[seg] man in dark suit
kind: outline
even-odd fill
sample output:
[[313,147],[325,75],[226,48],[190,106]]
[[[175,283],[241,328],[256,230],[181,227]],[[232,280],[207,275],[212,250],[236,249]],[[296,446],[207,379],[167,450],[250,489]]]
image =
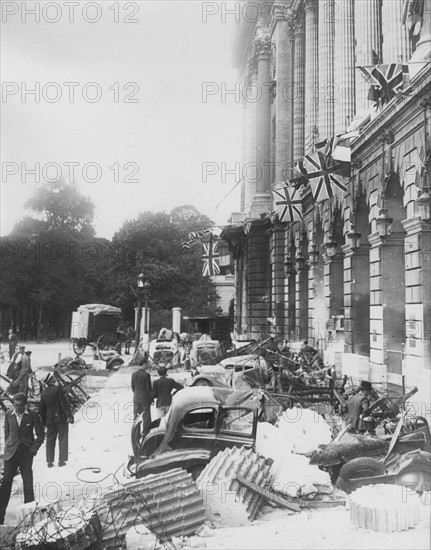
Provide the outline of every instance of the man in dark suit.
[[183,386],[171,378],[167,377],[167,367],[159,367],[158,372],[160,378],[154,382],[152,392],[152,398],[157,399],[156,404],[158,418],[164,417],[168,411],[172,401],[172,390],[181,390]]
[[4,523],[5,514],[10,497],[13,479],[19,468],[22,477],[24,490],[24,502],[26,503],[34,501],[33,477],[32,467],[33,459],[44,440],[44,430],[39,415],[28,411],[26,406],[28,397],[23,393],[17,393],[14,397],[14,409],[6,411],[5,424],[4,476],[0,488],[0,524]]
[[146,369],[146,364],[144,363],[132,374],[131,387],[133,392],[134,418],[135,418],[142,413],[143,431],[151,422],[151,410],[150,408],[153,402],[152,395],[152,391],[151,378]]
[[57,384],[55,377],[49,374],[44,381],[49,384],[46,389],[42,391],[40,398],[39,412],[43,425],[47,427],[46,458],[48,468],[52,468],[54,464],[56,440],[58,436],[59,448],[59,459],[58,466],[61,467],[65,466],[68,458],[68,428],[70,416],[70,408],[66,397],[62,389]]

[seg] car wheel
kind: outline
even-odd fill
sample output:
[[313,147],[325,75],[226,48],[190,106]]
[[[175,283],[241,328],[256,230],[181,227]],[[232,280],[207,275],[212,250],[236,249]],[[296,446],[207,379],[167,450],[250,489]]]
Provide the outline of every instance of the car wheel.
[[346,492],[350,492],[357,486],[351,481],[365,477],[371,477],[383,475],[387,472],[382,463],[375,459],[370,457],[360,457],[350,461],[343,466],[340,471],[339,477],[336,483],[336,487]]

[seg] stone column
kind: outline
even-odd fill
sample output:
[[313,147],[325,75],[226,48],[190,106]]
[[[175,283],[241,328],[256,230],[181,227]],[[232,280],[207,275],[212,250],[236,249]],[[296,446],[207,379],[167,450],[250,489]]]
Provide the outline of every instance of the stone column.
[[[246,151],[247,129],[247,105],[246,101],[242,97],[241,101],[242,115],[242,154],[241,169],[241,173],[244,174],[244,170],[246,161]],[[245,212],[245,192],[246,184],[245,178],[241,180],[240,195],[240,212]]]
[[305,86],[305,25],[304,14],[301,10],[297,15],[297,19],[294,31],[294,42],[295,46],[294,55],[294,74],[295,88],[297,91],[294,101],[294,127],[293,131],[294,139],[293,159],[297,159],[304,155],[304,106],[305,104],[303,91]]
[[336,3],[334,17],[335,21],[334,38],[334,98],[335,102],[334,107],[334,132],[337,134],[344,132],[353,118],[355,111],[355,50],[354,19],[354,0],[345,0]]
[[293,137],[293,45],[289,31],[289,23],[286,17],[286,9],[279,6],[277,11],[274,16],[276,19],[276,23],[273,33],[273,40],[275,41],[276,86],[276,95],[275,99],[276,111],[276,128],[275,159],[276,163],[275,170],[275,182],[277,183],[292,177],[289,168],[292,162]]
[[319,73],[319,121],[318,126],[319,136],[319,140],[332,136],[334,133],[334,24],[335,0],[327,0],[319,4],[318,23],[318,40],[319,44],[318,51]]
[[256,155],[258,168],[258,172],[256,188],[256,194],[258,195],[267,193],[270,188],[270,177],[271,127],[270,120],[271,110],[269,90],[269,84],[271,80],[270,73],[270,65],[271,43],[269,34],[262,30],[255,42],[255,48],[257,60],[257,81],[259,89],[260,99],[257,104],[256,149]]
[[[356,46],[355,50],[356,56],[356,66],[371,66],[375,64],[374,54],[380,58],[381,56],[381,23],[380,0],[355,0],[355,36]],[[357,70],[356,75],[356,112],[368,110],[371,104],[368,98],[369,86]]]
[[244,211],[249,213],[254,196],[256,193],[256,179],[257,175],[256,164],[256,118],[257,103],[256,98],[258,98],[257,69],[257,65],[256,61],[253,57],[248,64],[247,71],[244,81],[243,96],[246,106],[245,138],[244,147],[244,165],[243,169],[244,181]]
[[383,37],[382,50],[382,61],[386,64],[400,62],[407,63],[410,57],[410,47],[407,27],[401,24],[403,8],[403,3],[396,0],[382,0],[382,33]]
[[428,0],[424,0],[424,10],[422,22],[422,27],[419,42],[417,43],[415,51],[410,59],[411,63],[409,66],[411,76],[413,76],[421,70],[429,63],[429,53],[431,49],[431,2]]
[[318,94],[319,78],[318,55],[318,4],[317,0],[306,0],[305,5],[305,33],[306,37],[305,54],[305,127],[304,131],[305,149],[305,154],[311,151],[316,140],[315,134],[318,122],[318,104],[319,98]]

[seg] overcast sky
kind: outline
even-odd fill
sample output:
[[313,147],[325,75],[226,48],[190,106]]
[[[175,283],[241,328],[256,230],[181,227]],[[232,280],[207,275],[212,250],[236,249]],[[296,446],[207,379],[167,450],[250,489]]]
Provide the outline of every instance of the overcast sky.
[[[96,205],[95,225],[98,236],[110,238],[125,220],[135,218],[140,211],[169,211],[176,206],[191,203],[219,224],[226,223],[230,213],[239,209],[239,185],[216,211],[216,206],[235,185],[240,176],[222,174],[222,162],[228,170],[241,160],[241,107],[235,96],[228,96],[225,102],[218,90],[234,87],[238,77],[230,63],[230,47],[234,17],[223,17],[221,11],[205,17],[203,12],[216,11],[215,2],[175,1],[116,2],[107,0],[102,2],[81,2],[75,7],[65,2],[2,2],[2,145],[1,234],[5,236],[25,213],[23,202],[37,189],[36,175],[24,171],[35,169],[42,184],[45,176],[55,178],[59,166],[64,180],[73,177],[82,193],[91,197]],[[217,173],[203,181],[203,163],[214,163],[210,169]],[[202,98],[202,83],[214,83],[206,102]],[[27,10],[35,9],[41,21],[35,22],[35,16],[22,10],[25,3]]]

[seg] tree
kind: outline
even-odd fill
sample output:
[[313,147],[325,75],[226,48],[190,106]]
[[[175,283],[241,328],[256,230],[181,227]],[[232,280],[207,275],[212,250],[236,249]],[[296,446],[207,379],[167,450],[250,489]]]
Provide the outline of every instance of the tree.
[[3,248],[8,247],[9,254],[3,258],[3,282],[0,297],[0,305],[3,311],[15,311],[14,317],[20,317],[15,322],[25,326],[25,331],[40,340],[43,328],[50,324],[58,335],[62,334],[70,321],[72,310],[82,303],[102,301],[105,296],[105,279],[99,275],[106,271],[108,240],[94,238],[95,231],[91,223],[93,218],[94,206],[90,199],[80,194],[76,186],[58,182],[42,185],[26,203],[27,208],[31,208],[39,216],[38,220],[28,215],[17,223],[8,237],[3,239]]
[[80,234],[85,237],[93,237],[95,233],[92,224],[94,216],[94,203],[87,197],[83,196],[75,185],[71,184],[67,184],[61,180],[47,183],[40,187],[26,202],[24,206],[42,215],[46,224],[47,229],[69,232]]
[[200,250],[196,247],[187,254],[183,253],[181,244],[187,237],[189,232],[213,225],[210,219],[202,215],[193,206],[183,206],[173,210],[170,214],[145,212],[139,215],[135,220],[127,221],[114,236],[112,242],[111,267],[109,272],[111,299],[122,307],[128,320],[133,320],[136,299],[133,292],[136,287],[137,276],[141,271],[151,284],[150,306],[151,310],[151,329],[159,329],[171,318],[171,308],[179,305],[187,315],[202,315],[214,313],[217,297],[214,285],[209,278],[202,277]]

